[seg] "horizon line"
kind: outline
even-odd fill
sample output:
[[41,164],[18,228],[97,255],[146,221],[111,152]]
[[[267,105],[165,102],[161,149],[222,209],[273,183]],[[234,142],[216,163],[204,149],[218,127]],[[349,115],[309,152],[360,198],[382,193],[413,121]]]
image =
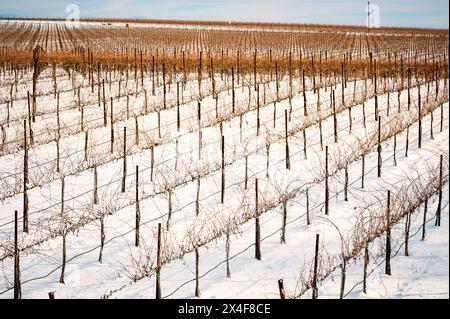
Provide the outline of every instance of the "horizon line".
[[[191,19],[163,19],[141,18],[126,18],[104,17],[90,17],[86,16],[80,18],[80,21],[89,22],[126,22],[145,23],[174,24],[177,22],[181,22],[182,24],[211,23],[221,25],[239,24],[244,25],[272,25],[296,27],[307,26],[338,27],[346,27],[363,28],[373,30],[393,29],[404,30],[424,30],[449,31],[449,28],[436,28],[417,26],[384,26],[367,28],[369,27],[367,25],[355,24],[330,24],[312,23],[290,22],[259,21],[239,20],[227,20],[229,21],[221,20]],[[28,21],[32,20],[43,21],[65,21],[66,17],[22,16],[13,14],[9,15],[0,15],[0,20],[19,20]]]

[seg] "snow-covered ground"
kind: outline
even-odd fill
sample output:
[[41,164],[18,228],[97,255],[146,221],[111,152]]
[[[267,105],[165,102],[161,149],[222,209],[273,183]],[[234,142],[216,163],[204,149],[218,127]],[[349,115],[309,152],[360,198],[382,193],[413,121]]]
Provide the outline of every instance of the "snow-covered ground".
[[[439,97],[432,88],[426,101],[427,83],[411,83],[412,106],[408,108],[407,89],[400,89],[398,82],[388,81],[379,86],[378,101],[382,133],[382,178],[377,177],[377,150],[378,123],[375,119],[375,97],[370,81],[348,79],[344,95],[345,104],[341,103],[342,86],[339,82],[334,85],[336,100],[336,141],[330,85],[314,92],[311,78],[306,82],[307,116],[304,107],[301,77],[293,80],[294,96],[289,100],[289,80],[281,79],[278,102],[276,96],[276,82],[272,79],[260,87],[260,105],[258,109],[256,89],[243,83],[236,85],[236,114],[231,113],[230,79],[216,76],[217,104],[211,90],[211,80],[205,80],[202,87],[200,127],[198,123],[198,85],[193,78],[182,90],[183,99],[180,104],[181,128],[177,132],[176,85],[169,86],[167,109],[162,110],[162,87],[158,85],[155,97],[151,95],[151,83],[146,80],[148,110],[145,106],[145,91],[140,87],[136,95],[132,79],[129,84],[129,111],[132,115],[127,119],[127,96],[119,96],[118,80],[107,86],[107,101],[112,95],[115,109],[113,153],[109,150],[111,123],[108,103],[107,127],[103,127],[103,101],[97,106],[97,86],[93,94],[85,79],[80,78],[81,92],[89,134],[88,162],[84,160],[85,135],[80,122],[81,112],[69,80],[64,80],[64,72],[58,69],[60,87],[68,90],[60,94],[62,131],[60,143],[65,190],[64,211],[61,206],[61,174],[56,172],[56,100],[53,95],[51,73],[44,74],[38,86],[42,94],[37,101],[40,112],[33,127],[36,142],[29,151],[29,170],[30,234],[20,232],[22,293],[24,298],[44,298],[53,290],[58,298],[154,298],[155,292],[156,230],[159,222],[163,228],[163,245],[161,278],[162,294],[164,298],[194,298],[196,247],[199,258],[199,285],[202,298],[279,298],[277,280],[284,279],[288,297],[299,297],[299,279],[308,274],[314,251],[315,235],[320,234],[322,256],[331,269],[340,265],[342,238],[351,245],[356,223],[368,204],[376,204],[388,189],[396,190],[421,176],[425,178],[437,170],[440,154],[448,164],[448,90],[444,90],[444,81],[439,81]],[[438,197],[430,197],[426,241],[421,241],[422,208],[412,213],[410,257],[402,256],[404,220],[397,223],[392,233],[393,245],[392,276],[383,275],[383,236],[370,244],[368,295],[361,293],[362,254],[348,264],[345,294],[349,298],[392,298],[415,297],[448,298],[448,184],[444,190],[441,228],[433,227]],[[23,119],[27,118],[26,92],[31,84],[24,78],[10,114],[10,128],[5,128],[7,145],[0,157],[1,194],[0,219],[0,298],[11,298],[13,271],[12,249],[14,210],[23,211],[23,153]],[[339,298],[340,272],[338,267],[319,284],[319,298]],[[262,261],[254,259],[255,223],[255,179],[259,180],[259,193]],[[324,145],[329,147],[330,215],[324,215]],[[140,247],[134,247],[136,203],[135,166],[139,166]],[[64,285],[59,283],[63,247],[62,236],[68,220],[75,227],[66,234],[67,260]],[[0,93],[0,118],[4,126],[10,86],[4,85]],[[225,198],[221,204],[221,137],[225,140]],[[128,129],[125,192],[121,192],[123,171],[123,127]],[[422,147],[418,148],[418,91],[422,94]],[[280,243],[284,199],[287,204],[286,243]],[[226,276],[226,233],[229,234],[231,279]],[[285,119],[288,123],[290,170],[286,169]],[[93,204],[94,165],[97,171],[99,204]],[[348,201],[344,200],[345,167],[348,163]],[[361,155],[365,155],[364,188],[361,187]],[[307,225],[306,189],[309,195],[309,217],[312,225]],[[105,230],[105,245],[101,251],[101,224]],[[302,298],[310,298],[310,291],[306,291]],[[441,113],[444,121],[440,131]]]

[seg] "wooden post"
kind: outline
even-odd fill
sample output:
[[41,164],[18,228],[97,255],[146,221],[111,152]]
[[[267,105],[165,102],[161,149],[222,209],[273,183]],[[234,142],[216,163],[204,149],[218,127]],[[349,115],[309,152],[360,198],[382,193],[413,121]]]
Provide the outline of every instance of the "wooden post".
[[318,271],[319,251],[319,241],[320,239],[319,234],[316,234],[315,252],[314,259],[314,270],[313,274],[312,291],[312,299],[317,299],[318,297],[317,281],[318,279]]
[[332,100],[333,116],[334,134],[334,142],[337,143],[338,143],[338,135],[337,120],[336,103],[335,96],[335,92],[333,89],[332,94]]
[[140,136],[139,127],[138,116],[136,116],[134,117],[135,121],[135,143],[138,147],[140,143]]
[[276,101],[279,101],[279,83],[278,78],[279,80],[278,71],[278,62],[275,62],[275,74],[276,90]]
[[309,188],[307,188],[306,191],[306,213],[307,225],[309,226],[311,224],[310,217],[310,207],[309,192]]
[[98,106],[100,109],[101,103],[101,98],[100,94],[101,90],[100,71],[101,67],[100,66],[100,62],[98,62],[97,67],[97,100]]
[[412,69],[408,68],[408,111],[410,111],[411,103],[410,89],[411,85],[411,70]]
[[426,237],[426,223],[428,207],[428,198],[426,198],[424,204],[423,222],[422,229],[422,236],[421,240],[424,241]]
[[433,140],[434,140],[434,111],[431,111],[430,114],[430,139]]
[[419,112],[418,119],[418,148],[421,149],[422,145],[422,116],[421,99],[421,95],[419,91],[418,104],[418,114]]
[[114,148],[114,127],[113,110],[113,99],[111,96],[110,104],[111,102],[110,111],[110,122],[111,126],[110,131],[110,153],[113,154]]
[[397,133],[394,134],[393,149],[393,154],[394,166],[397,166],[397,156],[396,152],[397,146]]
[[167,221],[166,226],[167,231],[169,231],[171,217],[172,215],[172,200],[173,190],[169,189],[167,190],[168,198],[168,217]]
[[156,299],[161,299],[161,286],[160,281],[161,261],[161,223],[158,223],[158,227],[157,244],[157,257],[156,276]]
[[363,283],[363,291],[366,295],[367,293],[367,269],[369,262],[369,253],[368,244],[367,244],[364,250],[364,266]]
[[285,108],[285,144],[286,162],[286,169],[289,170],[291,169],[290,158],[289,144],[288,137],[288,118],[287,111]]
[[200,101],[202,98],[202,93],[201,89],[202,85],[202,66],[202,56],[203,52],[201,50],[199,53],[199,57],[198,74],[198,89]]
[[[156,83],[155,82],[155,58],[156,57],[152,56],[152,94],[154,97],[156,93],[155,88]],[[184,56],[183,54],[183,58],[184,60]]]
[[391,257],[391,235],[390,214],[391,193],[391,192],[392,191],[388,190],[387,197],[387,201],[386,222],[386,258],[385,269],[385,273],[390,276],[392,274],[391,271],[391,265],[390,261]]
[[286,299],[286,295],[284,287],[283,279],[279,279],[278,282],[279,291],[280,295],[280,299]]
[[124,135],[123,154],[123,175],[122,179],[121,192],[124,193],[125,193],[126,189],[126,185],[127,167],[127,137],[127,131],[125,126],[124,128]]
[[35,121],[35,117],[37,109],[36,96],[37,85],[37,81],[40,71],[39,61],[40,59],[40,46],[37,46],[33,51],[33,62],[34,66],[33,77],[33,89],[32,87],[33,92],[32,97],[33,97],[32,118],[34,124]]
[[197,189],[196,194],[195,207],[196,217],[198,217],[200,213],[200,195],[201,179],[199,175],[197,178]]
[[225,186],[225,139],[223,135],[221,137],[221,204],[224,204]]
[[257,51],[255,48],[254,55],[254,66],[253,64],[254,72],[254,83],[255,89],[256,91],[257,75]]
[[199,100],[198,102],[197,114],[198,128],[198,157],[200,161],[202,157],[201,155],[202,153],[202,124],[201,119],[202,121],[201,104]]
[[33,139],[32,122],[32,116],[31,112],[32,112],[30,109],[30,105],[29,92],[27,92],[28,100],[28,121],[29,133],[30,145],[33,145]]
[[303,132],[303,147],[304,159],[306,160],[308,159],[307,152],[307,140],[306,131],[306,127],[305,127],[302,132]]
[[381,171],[382,165],[382,157],[381,152],[382,154],[381,137],[381,115],[378,119],[378,144],[377,149],[378,159],[377,170],[378,178],[381,178],[382,170]]
[[80,105],[80,113],[81,111],[80,118],[80,130],[83,131],[84,131],[84,106],[82,105]]
[[261,240],[260,233],[259,211],[259,202],[258,183],[258,179],[255,179],[255,257],[257,260],[261,260],[261,256],[260,241]]
[[136,188],[135,195],[135,246],[139,248],[140,242],[140,226],[141,214],[140,210],[139,193],[139,167],[137,164],[136,166],[135,172],[136,176],[136,181],[135,190]]
[[378,99],[377,82],[377,74],[375,70],[374,78],[375,78],[374,82],[375,92],[375,121],[378,121],[379,119],[378,103]]
[[257,90],[256,88],[257,96],[257,124],[256,122],[257,128],[257,135],[259,138],[260,134],[260,106],[259,89],[259,85],[257,85]]
[[408,157],[409,145],[409,138],[410,124],[408,124],[406,132],[406,140],[405,153],[405,157]]
[[405,256],[409,256],[409,237],[411,221],[411,213],[408,212],[406,216],[405,227],[405,246],[404,244],[405,252]]
[[235,86],[234,73],[234,69],[233,66],[231,70],[232,72],[232,114],[236,113],[235,112]]
[[247,190],[248,188],[248,154],[246,154],[245,157],[245,168],[244,185],[244,189]]
[[20,260],[18,244],[18,212],[19,211],[15,210],[15,220],[14,225],[15,229],[14,234],[14,298],[15,300],[20,299],[22,298],[21,291],[20,270]]
[[388,90],[387,95],[387,107],[386,116],[389,117],[390,115],[390,93]]
[[107,108],[106,103],[105,86],[105,81],[103,78],[102,83],[103,101],[103,113],[104,127],[107,127]]
[[140,52],[140,63],[141,79],[141,85],[144,86],[144,78],[143,61],[143,53],[141,49]]
[[104,217],[103,215],[100,219],[100,247],[99,258],[98,260],[101,265],[102,263],[103,253],[106,236],[105,233],[104,221]]
[[23,197],[23,232],[28,233],[29,229],[28,228],[28,213],[29,207],[28,209],[29,204],[28,195],[28,156],[27,135],[27,124],[25,119],[24,121],[24,167],[23,171],[24,175],[23,186],[24,190]]
[[84,162],[88,162],[88,130],[85,131],[84,149]]
[[345,288],[346,274],[346,269],[347,261],[345,260],[345,256],[343,256],[343,260],[341,266],[341,278],[340,295],[340,299],[343,299],[344,297]]
[[307,104],[306,91],[305,74],[304,68],[302,71],[302,77],[303,81],[302,86],[303,84],[303,95],[304,113],[304,117],[307,117],[308,115]]
[[273,103],[273,126],[274,130],[276,127],[276,123],[277,111],[276,113],[277,109],[277,104],[276,106],[277,102],[275,100]]
[[228,230],[226,233],[225,251],[226,249],[226,272],[227,278],[231,278],[231,275],[229,262],[230,256],[229,258],[230,250],[230,234]]
[[286,233],[287,215],[287,201],[285,200],[282,202],[283,206],[282,224],[281,241],[281,243],[284,244],[286,244]]
[[61,137],[60,129],[61,131],[60,122],[60,94],[58,91],[57,96],[56,112],[57,130],[57,139],[60,139]]
[[[59,282],[63,284],[65,283],[64,280],[65,269],[66,263],[66,236],[67,234],[66,229],[64,229],[67,225],[63,224],[62,227],[63,227],[62,234],[62,260],[61,273]],[[62,176],[61,179],[61,205],[60,220],[61,224],[66,222],[64,219],[65,213],[64,208],[64,204],[65,198],[64,200],[65,190],[65,183],[64,176]]]
[[128,121],[129,117],[129,101],[130,99],[128,93],[127,93],[126,108],[126,118]]
[[7,117],[6,121],[7,127],[9,127],[10,117],[10,102],[7,102]]
[[349,181],[348,164],[345,167],[345,173],[344,190],[344,199],[347,203],[348,201],[348,191]]
[[97,165],[95,165],[94,168],[94,187],[93,191],[94,205],[97,205],[98,203],[98,180]]
[[59,173],[60,173],[61,169],[60,171],[60,158],[59,143],[59,139],[57,139],[56,142],[56,172]]
[[365,104],[364,102],[362,106],[363,116],[363,125],[366,130],[366,117],[365,108]]
[[199,253],[198,248],[195,248],[195,258],[196,262],[195,271],[195,279],[196,277],[195,283],[196,281],[195,290],[195,297],[198,298],[200,297],[199,280]]
[[[164,62],[162,66],[163,68],[163,101],[163,109],[165,110],[167,107],[167,96],[166,79],[166,72],[165,65]],[[200,87],[200,84],[199,85]]]
[[441,216],[442,204],[442,200],[443,176],[443,155],[440,156],[439,175],[439,190],[438,205],[436,213],[436,220],[435,225],[439,227],[441,226]]
[[352,107],[351,104],[348,108],[348,112],[349,124],[349,135],[352,131]]

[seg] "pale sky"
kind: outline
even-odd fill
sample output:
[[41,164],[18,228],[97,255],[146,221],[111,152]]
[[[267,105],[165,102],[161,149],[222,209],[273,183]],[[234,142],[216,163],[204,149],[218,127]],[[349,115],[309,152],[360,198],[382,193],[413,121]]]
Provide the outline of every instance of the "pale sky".
[[[49,17],[66,17],[65,8],[72,3],[79,6],[81,17],[106,17],[129,18],[167,19],[241,21],[340,24],[365,25],[367,1],[353,0],[74,0],[70,1],[52,0],[0,0],[0,16]],[[380,22],[382,26],[449,28],[449,0],[379,0],[374,2],[380,9]]]

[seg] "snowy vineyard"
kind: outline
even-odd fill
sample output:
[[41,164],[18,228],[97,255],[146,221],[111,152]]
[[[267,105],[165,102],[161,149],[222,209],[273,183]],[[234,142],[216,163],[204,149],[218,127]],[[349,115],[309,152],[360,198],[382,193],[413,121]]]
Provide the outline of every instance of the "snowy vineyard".
[[[0,200],[0,298],[367,298],[421,296],[440,298],[448,296],[448,173],[449,169],[448,36],[425,30],[382,30],[375,35],[316,26],[317,30],[280,30],[277,26],[226,28],[199,25],[163,27],[143,26],[123,31],[118,23],[110,27],[85,22],[79,30],[66,29],[62,23],[23,21],[0,21]],[[109,33],[114,35],[109,42],[100,39]]]

